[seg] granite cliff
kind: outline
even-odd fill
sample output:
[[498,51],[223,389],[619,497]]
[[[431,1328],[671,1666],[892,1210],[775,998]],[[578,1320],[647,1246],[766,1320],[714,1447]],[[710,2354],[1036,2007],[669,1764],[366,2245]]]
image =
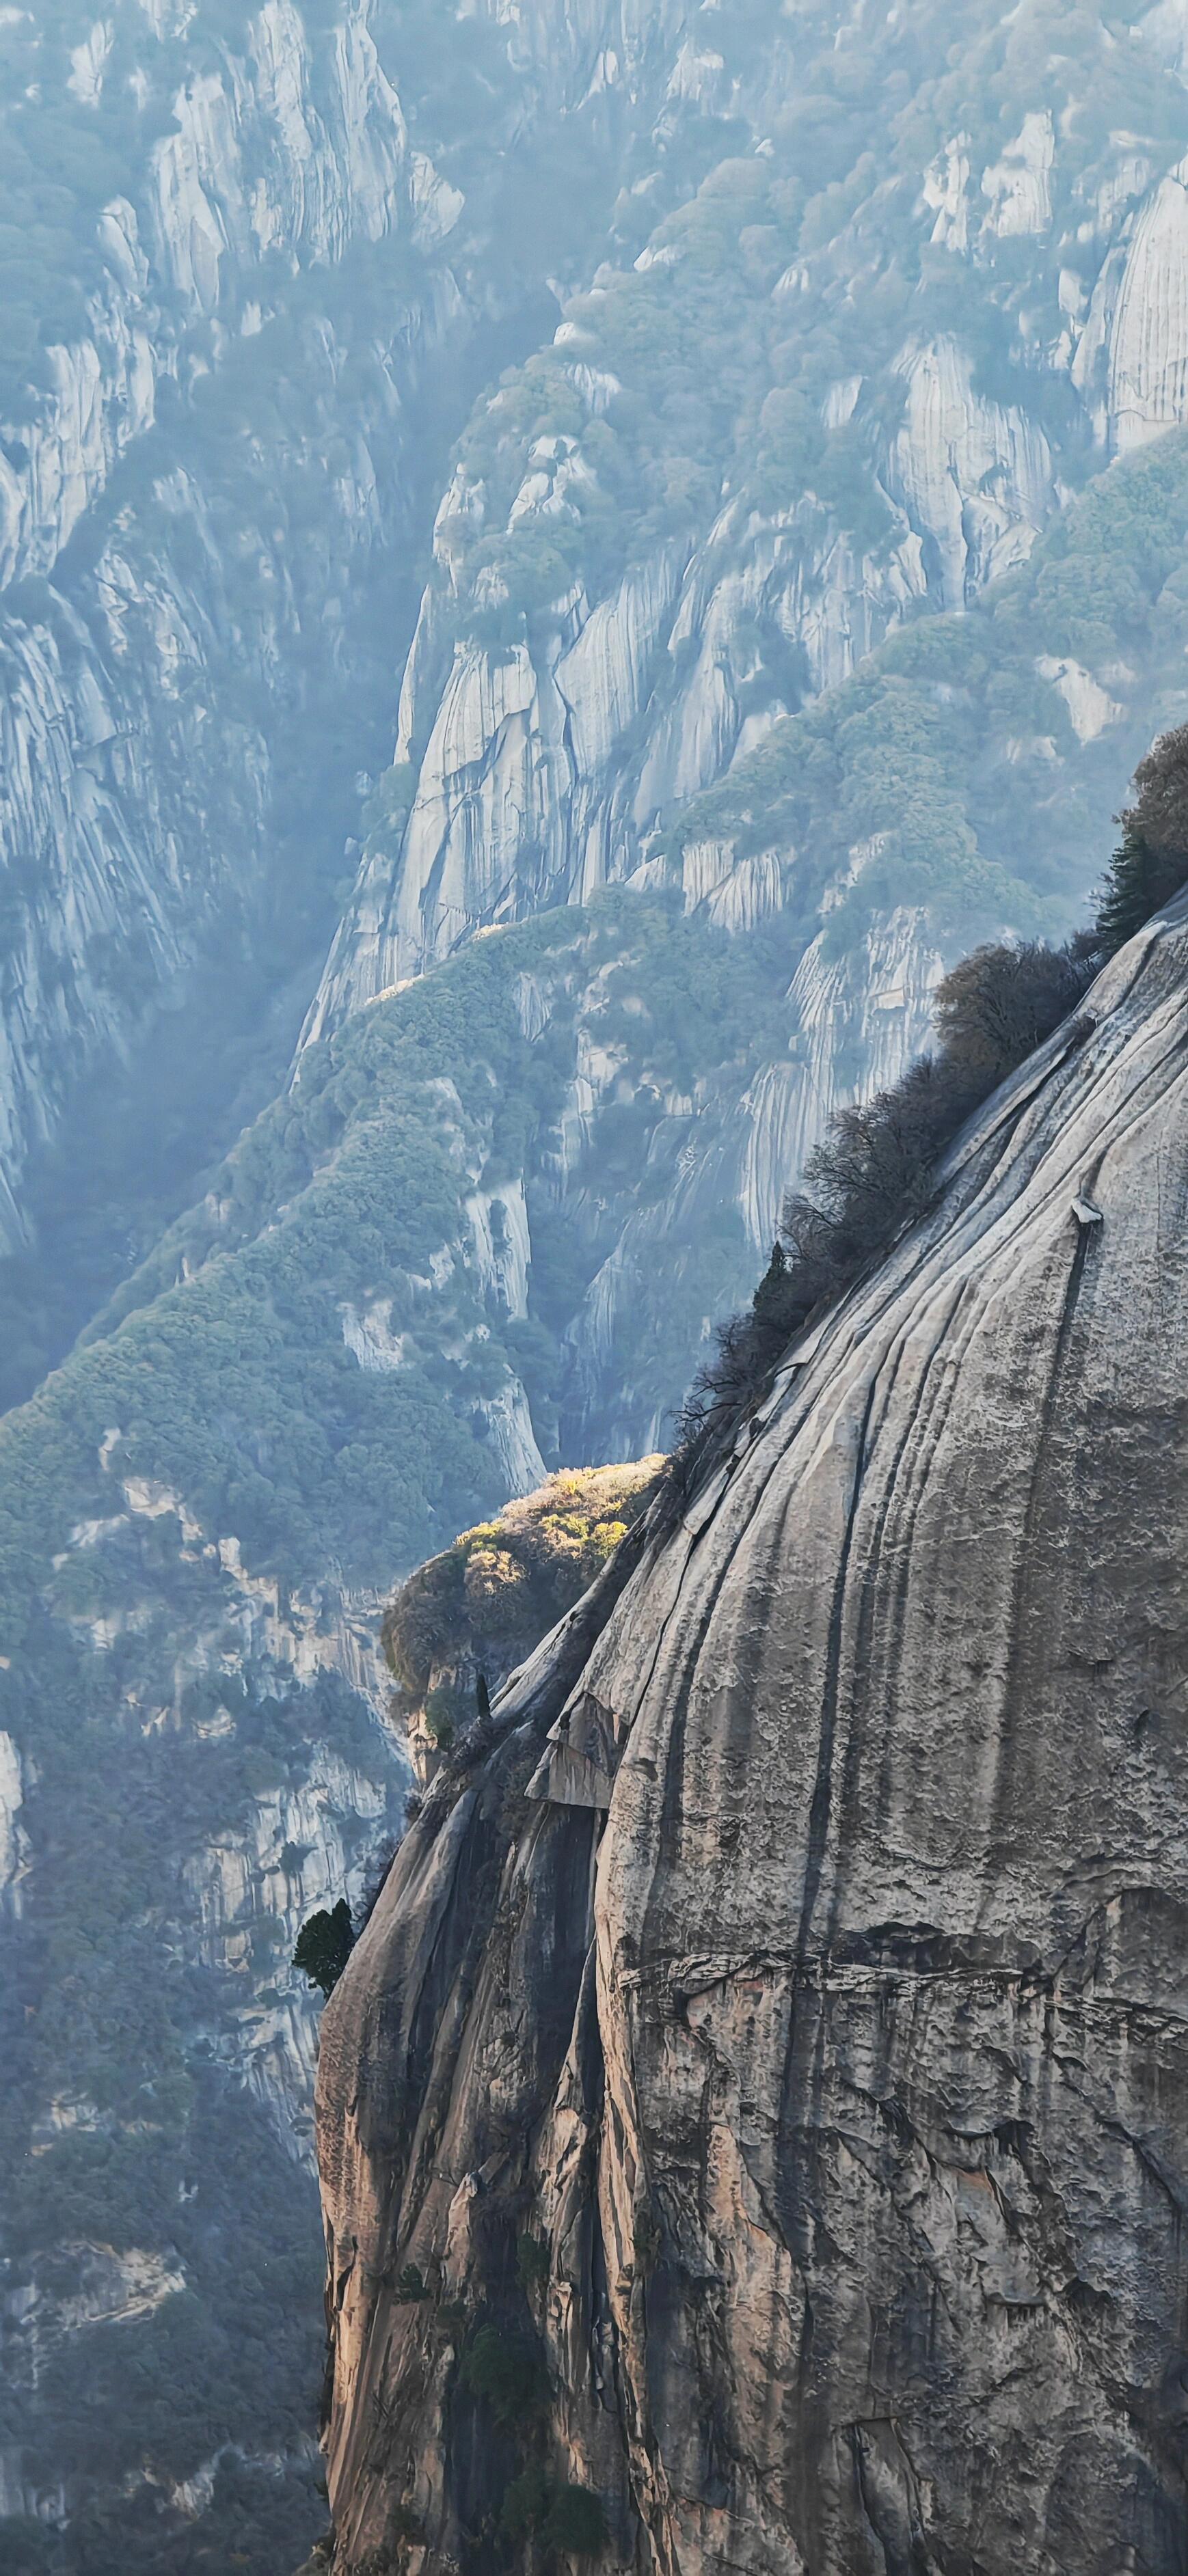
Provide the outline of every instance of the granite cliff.
[[932,1206],[825,1320],[789,1349],[766,1399],[682,1507],[646,1514],[591,1590],[504,1687],[490,1721],[433,1784],[323,2022],[318,2105],[332,2351],[328,2445],[338,2570],[514,2566],[596,2547],[606,2567],[866,2574],[1183,2568],[1184,2200],[1184,1394],[1188,899],[1181,898],[1116,956],[1057,1035],[989,1100],[948,1155]]

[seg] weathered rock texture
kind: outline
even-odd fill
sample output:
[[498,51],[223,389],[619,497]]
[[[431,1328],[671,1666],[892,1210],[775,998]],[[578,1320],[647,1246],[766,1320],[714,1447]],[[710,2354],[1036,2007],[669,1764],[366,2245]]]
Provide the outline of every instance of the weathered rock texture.
[[[1188,900],[1181,899],[1099,978],[1081,1015],[992,1099],[952,1154],[932,1211],[787,1360],[759,1414],[667,1532],[655,1515],[502,1693],[487,1746],[432,1791],[322,2026],[319,2123],[334,2350],[328,2457],[341,2572],[418,2526],[414,2568],[516,2563],[493,2534],[503,2491],[530,2455],[602,2498],[618,2567],[841,2576],[1183,2570],[1184,2205],[1188,2187],[1185,1348],[1188,1343]],[[459,2355],[484,2313],[505,2337],[535,2339],[550,2374],[546,2415],[502,2433],[459,2375]],[[517,2240],[547,2247],[547,2280],[517,2286]],[[432,2295],[401,2302],[397,2275],[413,2262]]]

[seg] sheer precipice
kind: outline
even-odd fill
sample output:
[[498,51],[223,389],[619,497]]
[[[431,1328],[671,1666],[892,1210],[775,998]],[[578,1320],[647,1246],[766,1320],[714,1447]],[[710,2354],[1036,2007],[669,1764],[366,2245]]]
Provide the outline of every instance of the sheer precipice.
[[1188,1331],[1188,901],[1180,900],[1110,964],[1077,1017],[990,1102],[950,1158],[933,1209],[862,1286],[790,1353],[765,1404],[667,1533],[656,1515],[495,1702],[493,1737],[430,1794],[323,2024],[319,2121],[334,2343],[329,2465],[341,2571],[399,2538],[421,2568],[516,2564],[581,2490],[607,2566],[746,2571],[1175,2570],[1182,2564],[1186,2163],[1185,1348]]

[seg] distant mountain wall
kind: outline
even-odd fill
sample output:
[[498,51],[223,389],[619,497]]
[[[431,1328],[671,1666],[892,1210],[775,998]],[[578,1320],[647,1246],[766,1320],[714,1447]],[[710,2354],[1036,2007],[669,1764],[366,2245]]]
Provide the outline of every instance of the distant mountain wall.
[[[893,629],[964,607],[1017,566],[1088,475],[1187,418],[1188,94],[1178,76],[1181,39],[1158,10],[1118,35],[1096,11],[1072,21],[1041,2],[1021,12],[842,9],[702,14],[675,59],[665,115],[692,102],[683,201],[666,206],[657,171],[640,177],[615,209],[615,252],[567,308],[553,341],[477,406],[438,508],[433,563],[404,677],[393,766],[373,800],[364,855],[306,1030],[316,1035],[375,992],[453,951],[481,925],[673,870],[672,837],[692,799],[760,779],[752,757],[797,709],[842,683]],[[1127,649],[1107,633],[1032,663],[1011,736],[1031,807],[1058,804],[1046,741],[1089,740],[1115,723]],[[754,863],[727,887],[721,859],[686,858],[683,883],[745,928],[784,901],[818,855],[765,821],[761,797],[752,804]],[[958,848],[939,852],[938,908],[1019,925],[1014,888],[970,905]],[[870,874],[880,834],[859,829],[832,855],[840,889]],[[1014,877],[1015,805],[990,855]],[[714,156],[711,120],[726,119],[730,145]]]

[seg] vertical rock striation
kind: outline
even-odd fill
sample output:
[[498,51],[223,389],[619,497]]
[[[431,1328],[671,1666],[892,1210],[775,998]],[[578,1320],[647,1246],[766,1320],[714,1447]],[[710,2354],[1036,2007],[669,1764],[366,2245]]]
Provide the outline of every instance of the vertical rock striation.
[[[340,2571],[415,2527],[426,2571],[457,2565],[528,2460],[600,2497],[615,2567],[694,2571],[1061,2571],[1182,2568],[1186,2054],[1183,1955],[1188,1888],[1184,1763],[1188,899],[1180,899],[1106,969],[1078,1017],[991,1099],[950,1155],[934,1205],[869,1278],[788,1354],[768,1397],[673,1525],[652,1519],[500,1695],[493,1729],[433,1787],[323,2024],[318,2100],[333,2362],[328,2442]],[[537,2417],[502,2424],[459,2359],[485,2319],[501,2352],[534,2350],[548,2370]],[[410,2262],[430,2295],[402,2295]]]
[[[268,0],[232,44],[137,22],[133,71],[122,27],[119,77],[130,98],[127,188],[98,210],[77,250],[86,327],[43,353],[39,382],[0,439],[0,850],[5,1001],[0,1039],[0,1250],[29,1237],[21,1184],[29,1156],[57,1134],[90,1065],[126,1059],[203,963],[262,943],[291,844],[284,808],[303,719],[373,685],[360,608],[381,561],[407,531],[403,411],[462,305],[441,247],[464,202],[410,146],[401,106],[379,63],[366,5],[350,5],[325,27],[309,28],[288,0]],[[391,301],[385,346],[357,312],[359,263],[385,246]],[[116,72],[93,41],[75,95],[93,104]],[[297,905],[297,951],[320,911],[308,855]]]

